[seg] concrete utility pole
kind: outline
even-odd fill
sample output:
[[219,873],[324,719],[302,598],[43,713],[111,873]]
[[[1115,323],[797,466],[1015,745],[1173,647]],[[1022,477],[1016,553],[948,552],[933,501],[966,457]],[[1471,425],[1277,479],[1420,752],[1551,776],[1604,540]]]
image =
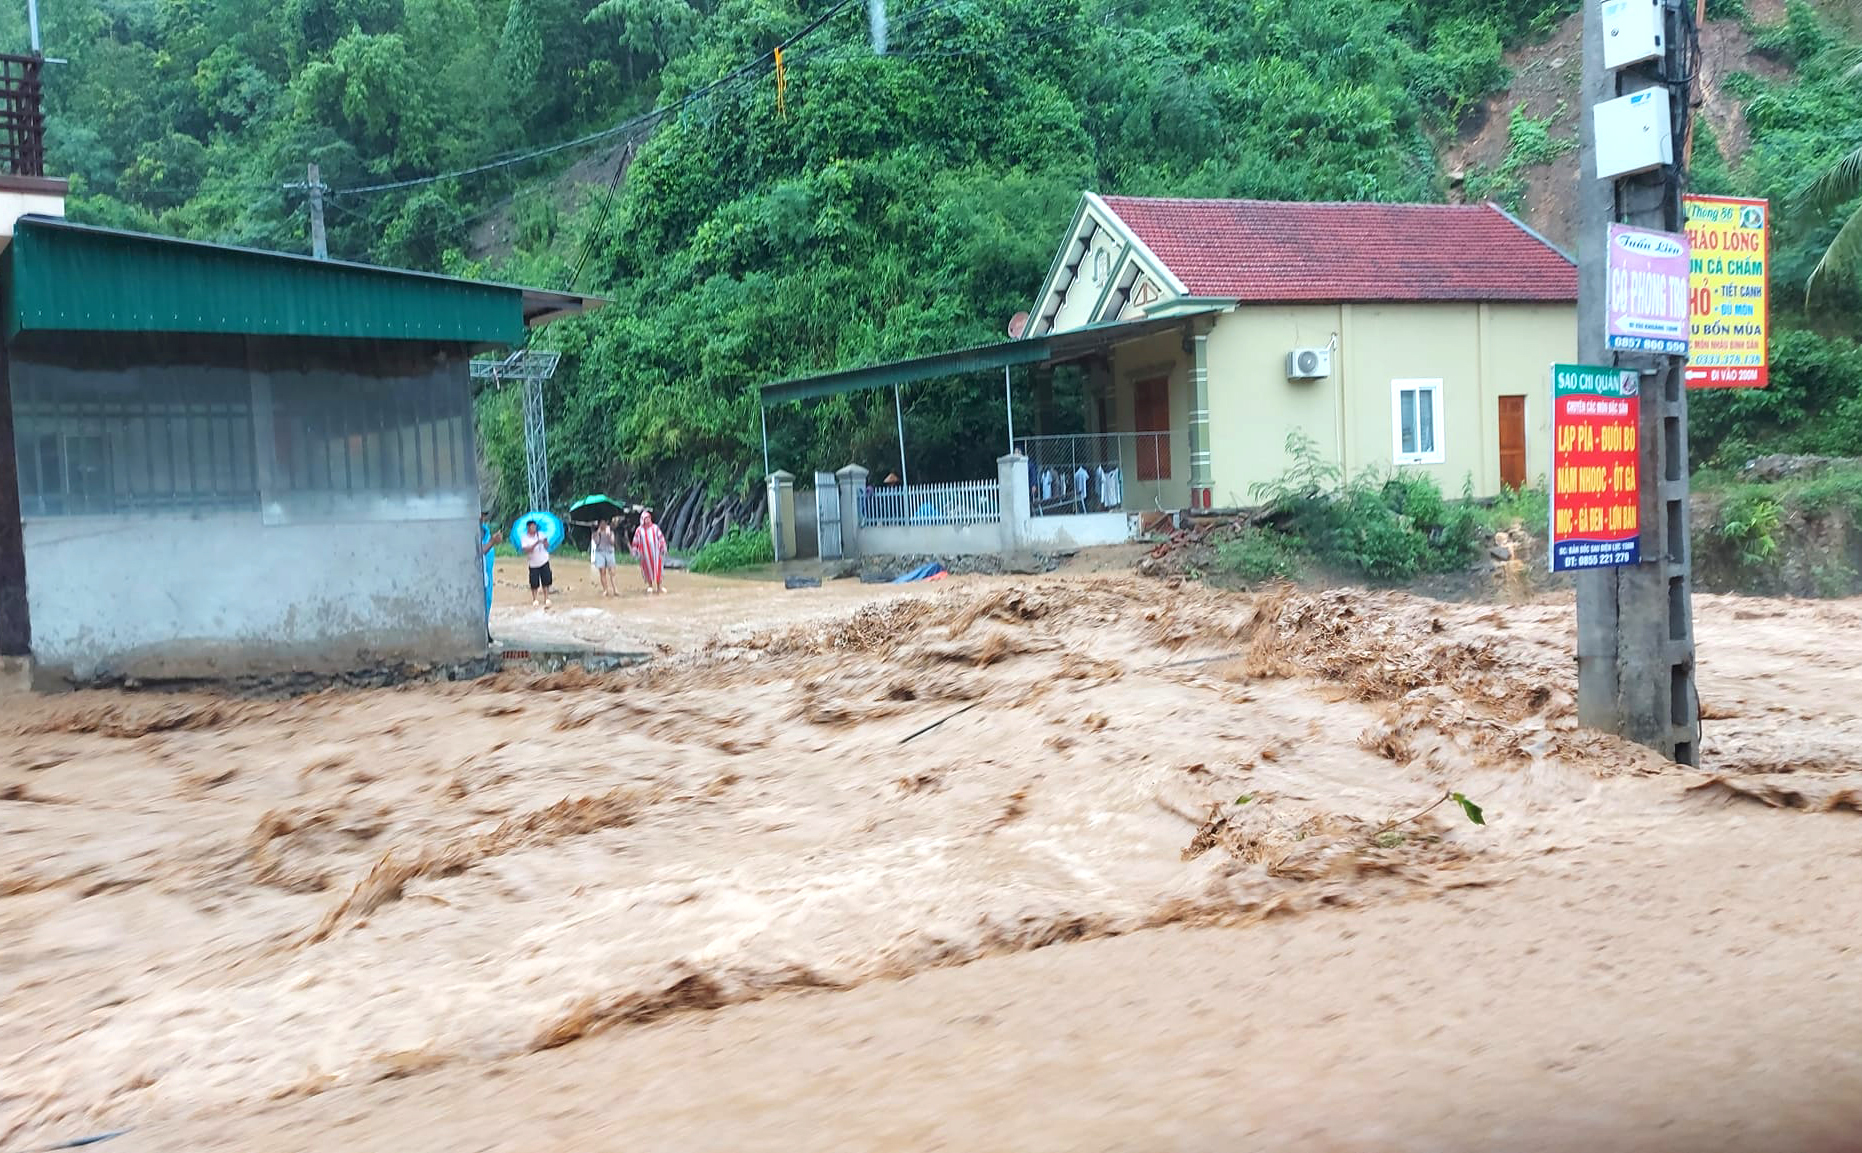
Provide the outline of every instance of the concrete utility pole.
[[309,194],[309,208],[313,257],[325,261],[328,257],[323,208],[323,194],[326,188],[320,181],[319,165],[312,163],[307,167],[307,186]]
[[288,183],[283,186],[288,190],[303,190],[308,193],[312,254],[315,259],[328,260],[323,204],[323,195],[329,188],[320,181],[319,165],[312,163],[307,166],[307,181]]
[[1611,73],[1604,66],[1600,0],[1584,0],[1582,107],[1580,119],[1578,352],[1581,363],[1638,370],[1642,384],[1638,440],[1640,563],[1577,574],[1579,711],[1582,724],[1626,737],[1691,766],[1699,763],[1699,724],[1691,595],[1688,447],[1683,357],[1607,351],[1606,328],[1608,224],[1615,222],[1674,233],[1686,231],[1681,201],[1685,177],[1684,162],[1613,180],[1597,178],[1594,108],[1598,103],[1648,88],[1669,87],[1672,98],[1674,147],[1681,149],[1688,133],[1690,72],[1697,64],[1690,22],[1680,6],[1694,0],[1661,0],[1665,30],[1663,56]]

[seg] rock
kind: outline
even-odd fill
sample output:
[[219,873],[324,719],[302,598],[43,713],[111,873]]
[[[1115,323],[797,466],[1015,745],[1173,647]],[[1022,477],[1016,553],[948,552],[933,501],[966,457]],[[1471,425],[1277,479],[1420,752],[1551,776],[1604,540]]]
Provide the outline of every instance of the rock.
[[1852,459],[1810,455],[1774,454],[1751,459],[1740,471],[1742,478],[1761,481],[1772,481],[1799,476],[1814,476],[1833,466],[1855,463]]
[[803,576],[789,576],[784,579],[785,588],[792,590],[797,589],[820,588],[822,583],[819,578]]
[[1489,549],[1489,556],[1496,561],[1506,561],[1510,559],[1512,555],[1510,548],[1496,545],[1495,547]]

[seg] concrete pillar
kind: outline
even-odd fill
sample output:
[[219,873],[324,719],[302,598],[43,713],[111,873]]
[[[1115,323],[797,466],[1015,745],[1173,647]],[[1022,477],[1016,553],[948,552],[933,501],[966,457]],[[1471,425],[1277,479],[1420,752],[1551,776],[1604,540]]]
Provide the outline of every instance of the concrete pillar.
[[1029,463],[1027,457],[1019,453],[1012,453],[998,458],[1000,498],[1002,552],[1006,555],[1017,555],[1029,551],[1029,524],[1031,517]]
[[797,553],[794,494],[793,490],[794,474],[779,470],[766,477],[770,526],[775,557],[778,562],[794,559]]
[[23,543],[23,521],[15,449],[16,445],[10,379],[10,352],[0,341],[0,657],[24,657],[31,653],[31,622],[27,591],[27,573]]
[[859,465],[850,463],[835,474],[839,491],[842,531],[843,557],[856,558],[863,554],[860,544],[860,501],[868,483],[869,471]]
[[[1685,38],[1670,27],[1666,59],[1611,72],[1604,68],[1601,7],[1589,3],[1584,11],[1577,203],[1579,276],[1578,355],[1580,363],[1636,370],[1639,374],[1639,563],[1577,573],[1579,722],[1624,736],[1687,765],[1699,765],[1700,722],[1695,687],[1696,652],[1692,610],[1687,417],[1684,358],[1607,350],[1604,319],[1607,296],[1607,225],[1618,222],[1674,233],[1685,231],[1681,194],[1685,173],[1677,166],[1610,180],[1596,178],[1593,107],[1600,102],[1662,85],[1685,68]],[[1678,11],[1666,9],[1673,24]]]
[[1188,425],[1190,460],[1190,502],[1192,510],[1205,511],[1212,507],[1212,454],[1209,440],[1208,331],[1204,323],[1197,321],[1192,337],[1192,359],[1190,377],[1191,402]]

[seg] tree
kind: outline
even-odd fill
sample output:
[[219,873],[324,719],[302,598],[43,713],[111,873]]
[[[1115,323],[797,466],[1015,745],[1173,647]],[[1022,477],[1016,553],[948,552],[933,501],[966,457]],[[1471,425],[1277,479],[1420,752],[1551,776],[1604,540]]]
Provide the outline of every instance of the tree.
[[[1804,198],[1813,212],[1821,216],[1841,216],[1842,223],[1833,239],[1829,242],[1806,282],[1805,294],[1807,302],[1825,278],[1851,276],[1862,263],[1862,203],[1857,202],[1862,193],[1862,144],[1857,144],[1822,171],[1810,185]],[[1862,53],[1852,57],[1841,77],[1849,84],[1862,84]]]

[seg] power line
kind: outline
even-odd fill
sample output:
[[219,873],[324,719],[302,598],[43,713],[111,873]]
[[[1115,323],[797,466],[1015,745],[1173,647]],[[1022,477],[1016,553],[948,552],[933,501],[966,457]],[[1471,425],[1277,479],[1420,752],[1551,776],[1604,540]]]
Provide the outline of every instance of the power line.
[[645,122],[665,116],[665,110],[655,110],[606,129],[567,141],[462,169],[428,176],[390,182],[332,190],[331,196],[359,195],[403,189],[473,175],[506,167],[610,138],[630,130]]
[[[775,62],[783,52],[824,26],[834,17],[854,4],[857,0],[842,0],[826,12],[776,46],[769,52],[676,102],[671,108],[683,108],[689,103],[757,72],[763,64]],[[607,189],[601,210],[587,233],[571,271],[568,291],[575,292],[586,258],[591,254],[605,227],[615,190],[631,159],[631,150],[622,154]]]
[[716,90],[749,76],[766,63],[773,62],[776,52],[783,51],[820,28],[856,0],[842,1],[770,51],[707,85],[690,93],[671,104],[642,114],[605,129],[566,141],[489,161],[471,167],[428,176],[332,190],[331,196],[357,195],[396,190],[474,175],[510,166],[614,137],[644,127],[652,127],[665,118],[710,95]]
[[577,256],[572,266],[566,288],[571,293],[577,291],[585,262],[592,253],[599,237],[605,228],[617,186],[623,174],[631,164],[636,151],[635,142],[630,142],[617,159],[614,171],[608,183],[598,215],[586,234]]

